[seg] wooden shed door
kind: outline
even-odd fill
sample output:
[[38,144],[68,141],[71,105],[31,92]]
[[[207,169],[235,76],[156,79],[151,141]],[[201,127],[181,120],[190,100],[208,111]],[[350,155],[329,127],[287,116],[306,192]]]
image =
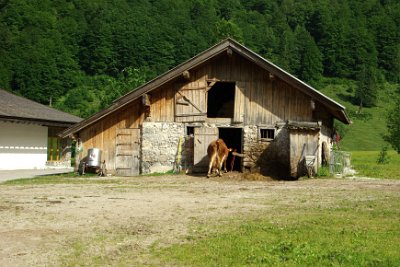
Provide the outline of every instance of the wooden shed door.
[[140,129],[136,128],[132,129],[117,129],[116,136],[116,174],[120,176],[132,176],[139,175],[139,154],[140,148],[139,144],[140,136]]
[[218,138],[218,128],[194,128],[194,149],[193,172],[208,172],[208,164],[209,160],[207,154],[207,148],[210,143]]
[[315,156],[315,159],[318,160],[319,130],[296,130],[290,129],[290,161],[291,177],[298,177],[302,175],[306,174],[306,170],[304,161],[306,156]]

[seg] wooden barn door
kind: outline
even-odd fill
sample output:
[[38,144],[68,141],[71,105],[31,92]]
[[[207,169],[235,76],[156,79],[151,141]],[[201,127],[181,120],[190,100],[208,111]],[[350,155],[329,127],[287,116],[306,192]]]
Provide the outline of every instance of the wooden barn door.
[[203,128],[199,127],[194,129],[194,151],[193,168],[193,172],[208,172],[208,164],[209,160],[207,154],[207,148],[210,143],[218,138],[218,128]]
[[136,128],[132,129],[117,129],[116,136],[116,155],[115,162],[116,174],[119,176],[132,176],[139,175],[139,155],[140,147],[139,143],[140,137],[140,129]]
[[195,81],[184,85],[180,84],[176,84],[177,90],[175,97],[175,118],[176,122],[187,122],[204,121],[206,117],[207,113],[206,98],[206,81]]

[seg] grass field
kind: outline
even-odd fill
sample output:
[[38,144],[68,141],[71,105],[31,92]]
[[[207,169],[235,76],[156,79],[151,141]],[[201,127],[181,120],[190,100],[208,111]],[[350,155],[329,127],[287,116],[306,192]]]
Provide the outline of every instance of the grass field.
[[400,156],[397,152],[393,151],[388,151],[387,162],[386,164],[378,164],[377,160],[381,151],[352,151],[352,164],[354,168],[357,172],[357,176],[363,176],[376,178],[393,179],[400,179]]
[[368,200],[337,200],[336,206],[311,208],[301,204],[294,206],[277,206],[275,211],[263,214],[254,218],[244,218],[240,221],[232,222],[215,227],[216,231],[206,232],[202,231],[201,227],[197,228],[193,236],[188,236],[186,243],[163,248],[154,249],[154,255],[163,259],[162,265],[195,266],[398,266],[400,262],[400,254],[398,248],[400,241],[400,225],[398,220],[400,216],[400,196],[394,197],[372,194]]

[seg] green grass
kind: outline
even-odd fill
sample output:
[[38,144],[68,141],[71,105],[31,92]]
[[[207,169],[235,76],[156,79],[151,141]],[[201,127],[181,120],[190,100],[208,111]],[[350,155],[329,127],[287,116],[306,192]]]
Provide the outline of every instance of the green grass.
[[276,211],[253,219],[246,218],[240,222],[217,226],[216,232],[188,237],[188,242],[171,246],[166,248],[154,248],[154,256],[161,259],[162,265],[195,266],[400,266],[400,252],[398,248],[400,241],[400,196],[391,195],[360,201],[339,201],[339,205],[326,208],[308,208],[300,205],[292,210],[284,210],[280,213]]
[[135,261],[137,256],[134,245],[126,241],[134,238],[134,233],[127,232],[123,233],[119,232],[117,234],[115,229],[111,229],[106,233],[96,233],[92,236],[84,237],[81,240],[77,240],[68,244],[69,249],[68,249],[66,254],[61,257],[61,266],[136,266]]
[[338,102],[346,107],[346,111],[353,123],[350,125],[344,127],[346,132],[341,143],[341,149],[348,151],[362,150],[367,151],[380,150],[382,146],[387,145],[383,139],[383,136],[386,131],[386,115],[388,110],[394,103],[397,87],[399,85],[385,83],[379,85],[378,98],[376,107],[367,108],[363,108],[361,116],[357,114],[358,106],[352,103],[352,98],[357,84],[353,81],[341,79],[330,79],[326,78],[321,83],[321,92]]
[[357,172],[357,176],[364,176],[376,178],[395,179],[400,179],[400,156],[397,152],[393,151],[388,151],[388,164],[378,164],[377,161],[380,151],[353,151],[352,156],[351,163],[353,167]]
[[172,175],[176,175],[176,173],[174,173],[174,170],[168,170],[170,171],[162,172],[157,172],[146,174],[142,174],[142,176],[157,176]]

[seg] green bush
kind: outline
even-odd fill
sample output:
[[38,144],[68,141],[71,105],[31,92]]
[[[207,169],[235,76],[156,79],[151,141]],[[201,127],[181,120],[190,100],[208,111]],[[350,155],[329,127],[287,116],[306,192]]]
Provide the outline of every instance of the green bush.
[[316,175],[318,177],[327,177],[331,176],[330,174],[329,167],[327,166],[322,166],[318,168]]
[[388,164],[390,160],[390,157],[388,155],[387,149],[388,150],[387,146],[383,146],[381,150],[377,159],[377,163],[380,164]]

